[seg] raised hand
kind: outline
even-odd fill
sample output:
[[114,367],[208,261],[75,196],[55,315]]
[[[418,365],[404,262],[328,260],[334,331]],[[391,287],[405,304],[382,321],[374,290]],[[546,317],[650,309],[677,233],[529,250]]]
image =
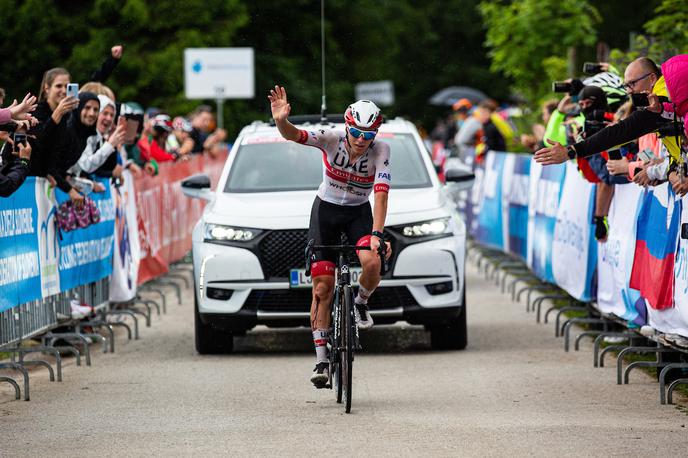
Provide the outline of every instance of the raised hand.
[[267,96],[271,103],[271,107],[272,115],[276,122],[283,121],[287,119],[291,109],[291,107],[287,100],[287,96],[285,88],[276,85],[275,88],[270,90],[270,95]]
[[123,52],[123,46],[121,45],[116,45],[111,48],[111,53],[112,57],[119,60],[122,56]]
[[30,113],[36,109],[37,105],[36,101],[36,97],[28,93],[27,93],[21,103],[17,103],[16,99],[9,107],[8,107],[11,113],[12,120],[29,120],[31,117]]

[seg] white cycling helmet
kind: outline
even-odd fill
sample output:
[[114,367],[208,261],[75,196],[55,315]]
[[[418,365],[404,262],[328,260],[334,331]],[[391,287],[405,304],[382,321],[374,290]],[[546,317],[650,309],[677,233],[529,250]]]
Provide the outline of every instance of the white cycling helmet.
[[369,100],[359,100],[349,106],[345,113],[345,122],[347,125],[363,129],[372,130],[377,130],[383,121],[382,114],[376,104]]

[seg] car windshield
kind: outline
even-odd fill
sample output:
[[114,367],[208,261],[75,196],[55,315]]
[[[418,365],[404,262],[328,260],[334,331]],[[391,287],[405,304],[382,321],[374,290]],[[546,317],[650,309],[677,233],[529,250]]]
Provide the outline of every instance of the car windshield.
[[[322,154],[315,148],[288,141],[279,141],[257,138],[248,140],[238,148],[224,191],[231,193],[291,191],[317,189],[322,180]],[[413,136],[409,134],[399,134],[381,133],[376,140],[388,143],[391,149],[391,170],[393,179],[392,188],[418,188],[431,186],[431,182],[424,162]]]

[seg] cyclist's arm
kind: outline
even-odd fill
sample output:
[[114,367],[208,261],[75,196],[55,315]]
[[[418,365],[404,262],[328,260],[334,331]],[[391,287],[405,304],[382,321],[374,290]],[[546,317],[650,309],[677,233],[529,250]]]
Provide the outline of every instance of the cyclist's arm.
[[291,141],[298,141],[301,137],[301,131],[285,118],[286,119],[280,120],[276,120],[275,123],[278,130],[283,137],[284,138]]
[[376,173],[374,183],[374,200],[373,223],[373,231],[383,232],[386,218],[388,201],[388,193],[391,183],[390,160],[390,152],[388,144],[383,144],[381,151],[377,158],[375,166]]

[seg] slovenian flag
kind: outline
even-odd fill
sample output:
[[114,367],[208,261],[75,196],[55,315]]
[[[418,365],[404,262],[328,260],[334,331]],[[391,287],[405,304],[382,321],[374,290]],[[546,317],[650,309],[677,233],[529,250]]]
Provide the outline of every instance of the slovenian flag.
[[630,281],[630,287],[639,290],[642,296],[646,298],[651,307],[658,310],[673,307],[674,267],[680,222],[681,201],[675,197],[671,188],[666,183],[658,187],[649,189],[645,193],[638,218],[636,243],[634,261]]

